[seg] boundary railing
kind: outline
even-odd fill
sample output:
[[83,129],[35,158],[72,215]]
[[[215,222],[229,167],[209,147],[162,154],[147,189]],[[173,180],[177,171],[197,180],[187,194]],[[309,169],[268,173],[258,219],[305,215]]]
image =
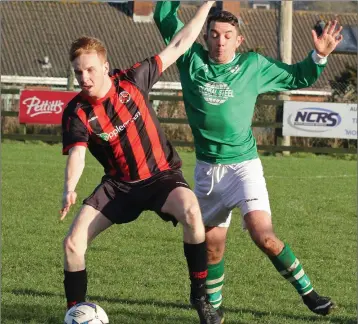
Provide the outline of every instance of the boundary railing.
[[[313,153],[336,154],[357,154],[357,148],[343,148],[321,147],[288,146],[276,145],[258,145],[258,151],[274,153],[277,152],[306,152]],[[3,133],[3,127],[1,127],[1,139],[17,140],[24,141],[39,141],[55,143],[57,142],[61,142],[61,135],[37,134],[27,134],[27,124],[20,124],[20,133],[13,134]],[[163,95],[155,94],[150,96],[150,100],[173,101],[181,101],[183,96],[177,95]],[[281,129],[283,125],[282,122],[253,122],[251,127],[257,127]],[[188,124],[187,118],[159,118],[159,121],[164,124]],[[283,100],[269,100],[261,99],[257,100],[257,104],[264,105],[271,105],[276,106],[277,109],[283,106]],[[171,140],[171,142],[174,146],[183,147],[192,147],[194,146],[193,142]],[[6,117],[18,117],[18,111],[1,111],[1,116]],[[18,94],[20,89],[2,89],[2,93],[11,94]]]

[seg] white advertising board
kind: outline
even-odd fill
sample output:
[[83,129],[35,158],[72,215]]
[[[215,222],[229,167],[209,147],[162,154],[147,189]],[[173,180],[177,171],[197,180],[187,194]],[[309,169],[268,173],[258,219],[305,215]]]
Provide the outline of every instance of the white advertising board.
[[283,135],[286,136],[312,137],[331,138],[357,139],[357,104],[314,102],[284,101],[283,128]]

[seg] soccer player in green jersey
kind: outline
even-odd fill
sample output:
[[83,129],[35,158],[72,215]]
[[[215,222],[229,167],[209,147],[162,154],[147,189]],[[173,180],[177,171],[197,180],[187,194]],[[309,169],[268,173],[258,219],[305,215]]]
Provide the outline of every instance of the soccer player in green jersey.
[[[253,241],[268,257],[279,273],[293,285],[309,309],[315,313],[322,315],[327,315],[334,306],[330,298],[321,296],[315,291],[301,264],[289,246],[276,236],[273,229],[269,199],[262,167],[257,151],[256,142],[251,129],[251,124],[257,95],[267,92],[297,89],[310,86],[318,79],[327,62],[327,57],[342,39],[336,21],[329,22],[320,36],[313,29],[312,36],[315,49],[309,53],[305,59],[297,64],[289,65],[254,52],[240,53],[235,52],[245,39],[240,33],[238,18],[226,11],[217,11],[208,18],[205,38],[208,50],[198,43],[194,43],[190,49],[177,60],[181,81],[186,112],[194,138],[197,161],[195,171],[195,192],[199,200],[205,225],[208,249],[209,272],[206,284],[207,292],[214,307],[218,309],[222,302],[222,289],[224,281],[224,263],[223,259],[228,228],[230,223],[232,210],[236,207],[241,210],[243,227],[248,230]],[[154,17],[155,21],[166,43],[184,26],[178,18],[177,11],[180,3],[176,1],[157,2]]]

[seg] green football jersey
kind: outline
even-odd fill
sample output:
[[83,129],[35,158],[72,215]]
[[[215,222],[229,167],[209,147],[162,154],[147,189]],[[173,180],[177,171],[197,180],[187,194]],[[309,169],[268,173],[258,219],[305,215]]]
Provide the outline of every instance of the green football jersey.
[[[301,62],[291,65],[266,57],[254,52],[242,53],[237,53],[231,62],[224,64],[217,64],[209,58],[208,52],[200,43],[194,43],[192,47],[177,60],[187,117],[193,134],[197,159],[210,163],[223,164],[237,163],[256,158],[257,154],[256,141],[252,132],[251,125],[257,96],[262,93],[303,88],[312,85],[317,79],[323,70],[325,64],[316,64],[311,57],[312,52]],[[155,21],[167,45],[173,37],[184,25],[177,17],[177,12],[180,2],[174,1],[157,2],[154,17]]]

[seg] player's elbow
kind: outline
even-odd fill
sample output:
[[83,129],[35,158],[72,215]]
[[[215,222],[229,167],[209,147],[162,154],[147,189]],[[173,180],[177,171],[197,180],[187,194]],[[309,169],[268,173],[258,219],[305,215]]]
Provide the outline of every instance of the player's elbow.
[[171,49],[172,55],[175,59],[174,61],[175,61],[189,49],[192,44],[193,44],[194,40],[192,41],[191,39],[185,38],[181,38],[176,41],[172,43],[172,51]]

